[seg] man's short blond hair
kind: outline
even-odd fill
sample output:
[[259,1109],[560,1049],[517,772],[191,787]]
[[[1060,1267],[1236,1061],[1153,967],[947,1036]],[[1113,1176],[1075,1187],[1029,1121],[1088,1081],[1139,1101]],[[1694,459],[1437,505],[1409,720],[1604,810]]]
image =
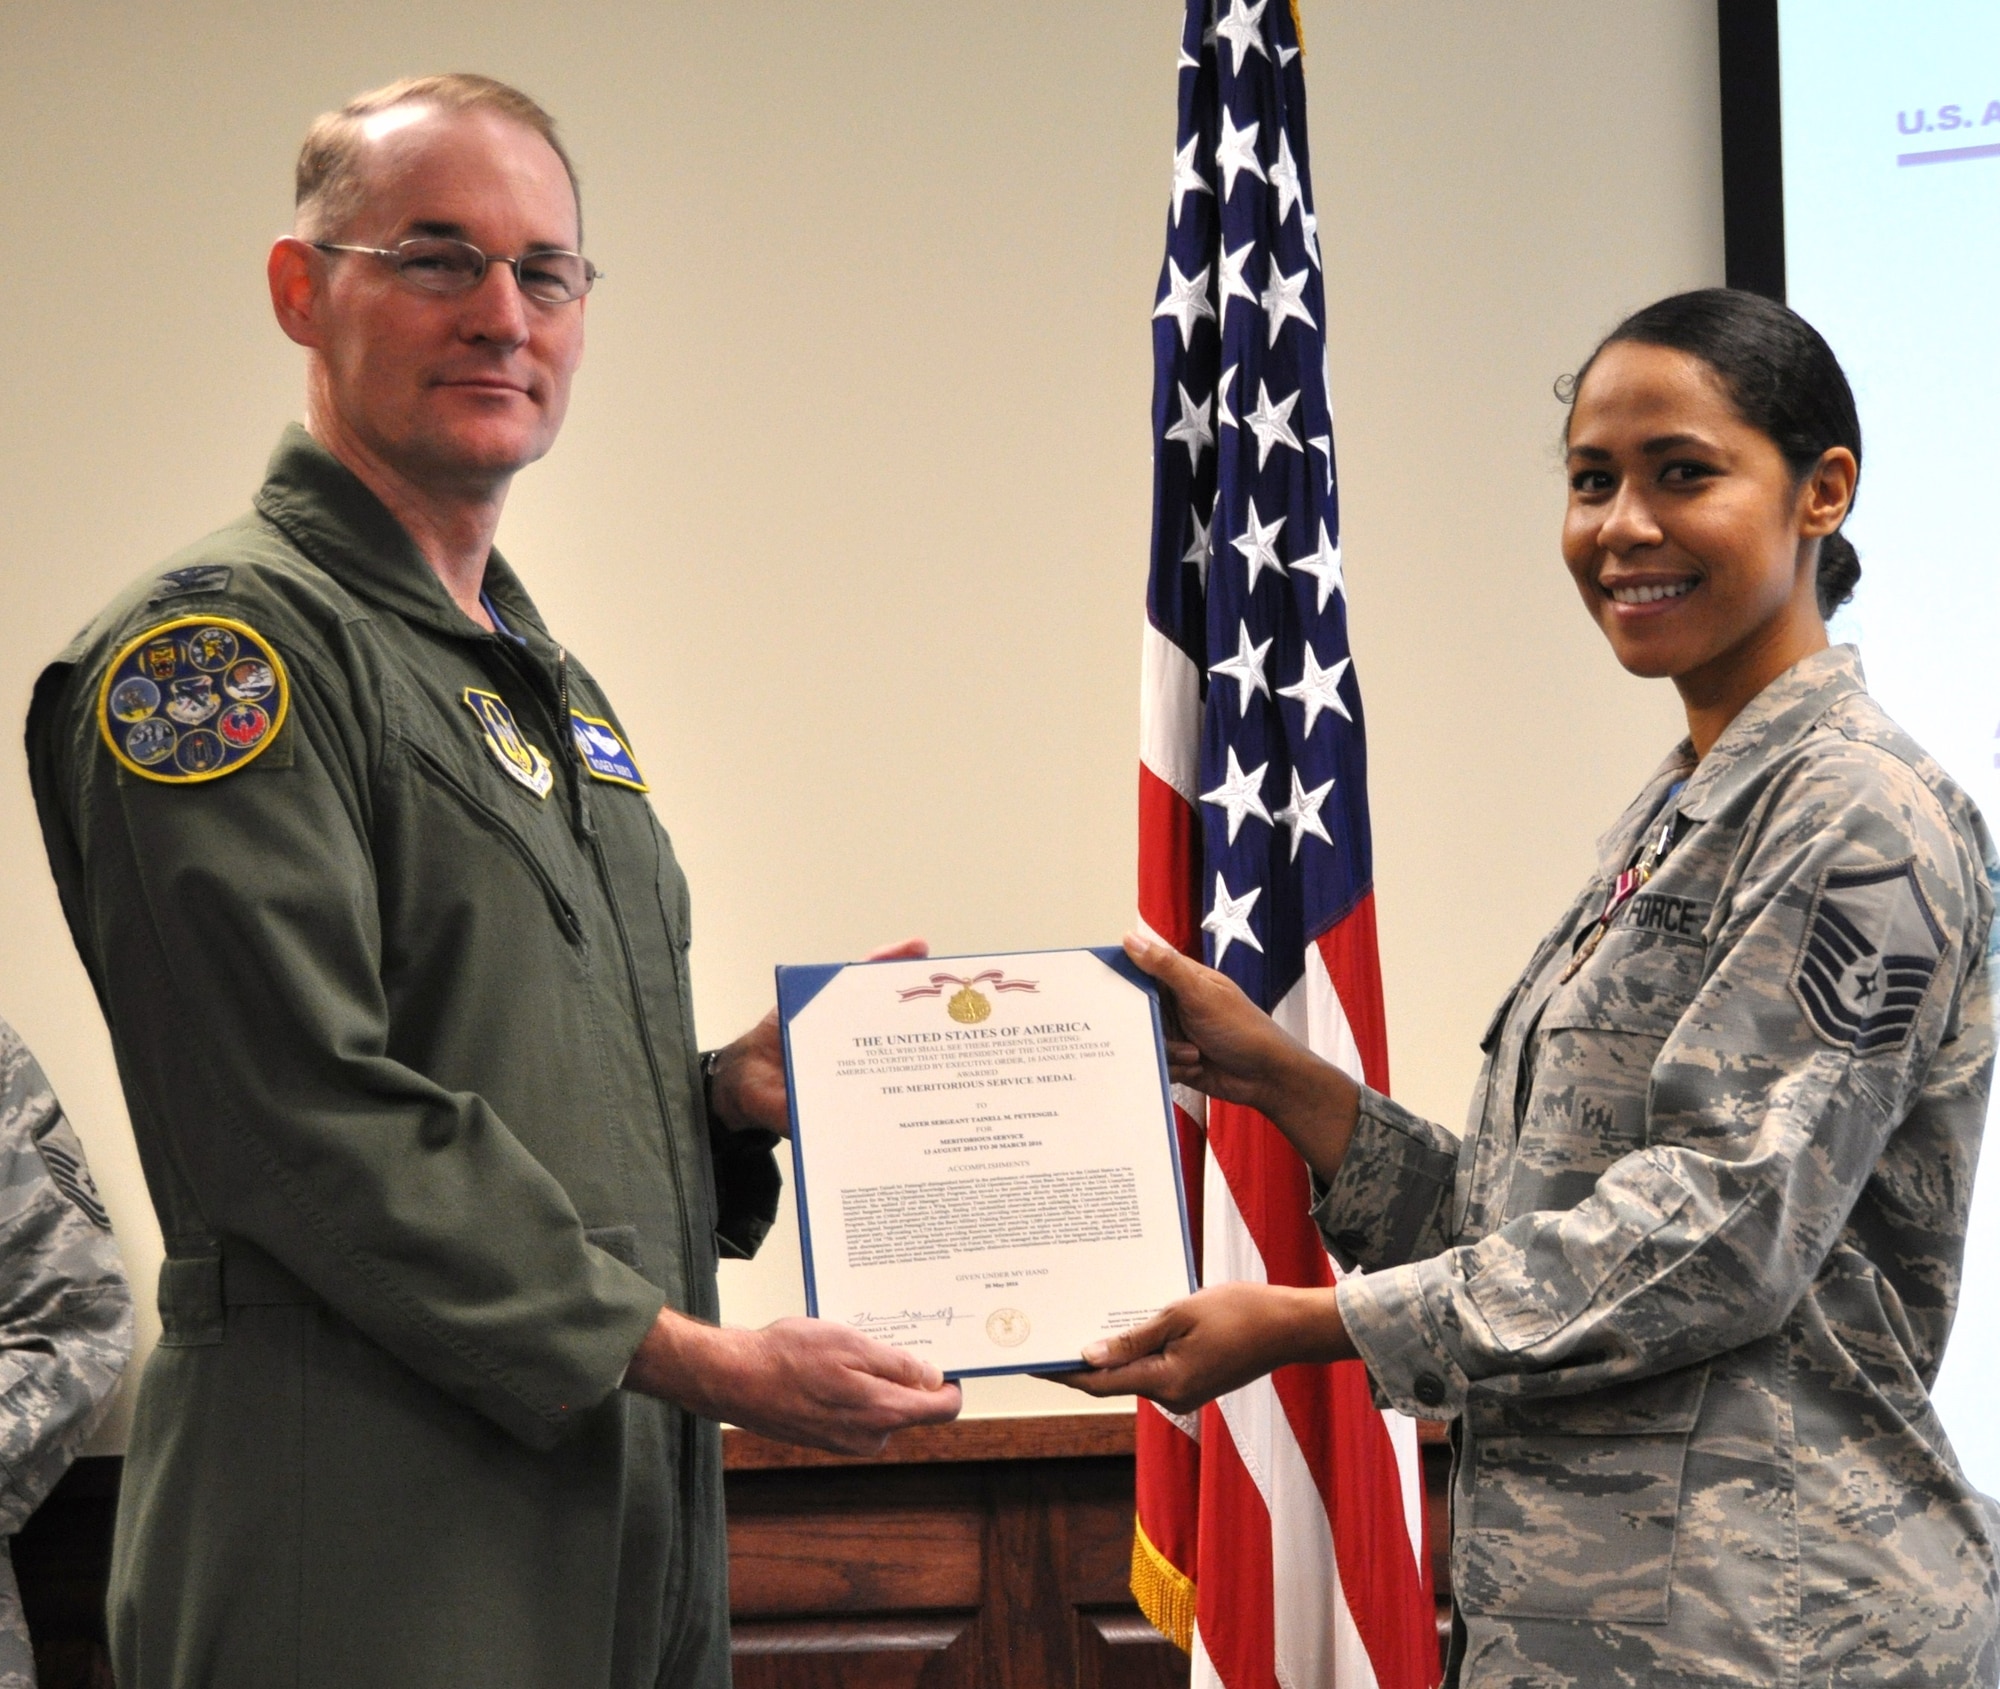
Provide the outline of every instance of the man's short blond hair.
[[304,239],[329,239],[340,235],[361,204],[365,190],[361,161],[365,120],[398,106],[421,105],[447,111],[490,111],[521,124],[545,140],[563,164],[575,196],[580,243],[582,219],[580,186],[574,166],[558,135],[555,120],[535,99],[509,85],[477,73],[453,73],[403,79],[358,95],[337,110],[320,115],[309,128],[297,161],[295,180],[296,232]]

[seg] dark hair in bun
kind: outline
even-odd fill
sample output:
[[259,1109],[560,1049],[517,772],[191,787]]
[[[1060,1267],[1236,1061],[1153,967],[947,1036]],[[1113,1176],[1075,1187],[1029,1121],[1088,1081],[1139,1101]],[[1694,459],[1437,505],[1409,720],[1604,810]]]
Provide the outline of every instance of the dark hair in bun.
[[[1821,335],[1796,312],[1762,295],[1736,289],[1710,288],[1674,295],[1635,312],[1603,339],[1576,375],[1558,384],[1559,395],[1569,402],[1603,348],[1622,341],[1661,346],[1696,356],[1717,372],[1743,420],[1773,441],[1797,477],[1806,475],[1830,448],[1843,445],[1854,454],[1858,470],[1862,453],[1860,424],[1852,391],[1835,355]],[[1862,569],[1853,544],[1837,531],[1820,541],[1816,583],[1820,613],[1826,617],[1851,597]]]

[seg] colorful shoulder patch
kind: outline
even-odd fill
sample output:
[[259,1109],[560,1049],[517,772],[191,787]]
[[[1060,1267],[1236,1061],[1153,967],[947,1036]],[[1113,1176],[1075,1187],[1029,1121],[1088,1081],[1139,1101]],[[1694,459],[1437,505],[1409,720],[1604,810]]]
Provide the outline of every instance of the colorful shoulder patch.
[[165,783],[199,783],[233,773],[260,755],[277,738],[288,709],[289,685],[281,659],[270,643],[246,624],[225,618],[184,617],[159,624],[125,645],[109,665],[100,688],[98,712],[102,735],[117,761],[136,776]]
[[572,710],[571,725],[578,756],[594,778],[644,792],[649,790],[630,748],[614,726],[604,719],[588,716]]
[[475,688],[466,688],[461,696],[479,724],[484,742],[504,772],[540,799],[546,799],[555,782],[551,760],[521,733],[506,703],[498,694]]

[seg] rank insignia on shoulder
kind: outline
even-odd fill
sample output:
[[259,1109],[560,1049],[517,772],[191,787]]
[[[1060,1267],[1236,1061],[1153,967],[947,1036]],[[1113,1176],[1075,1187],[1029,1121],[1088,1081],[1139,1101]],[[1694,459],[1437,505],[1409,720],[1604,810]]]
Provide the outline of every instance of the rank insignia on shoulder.
[[220,592],[227,589],[232,573],[230,565],[197,565],[169,571],[162,575],[155,585],[148,603],[156,603],[169,598],[204,593]]
[[650,789],[638,769],[632,752],[615,727],[607,720],[589,716],[573,710],[571,714],[572,733],[579,758],[594,778],[644,792]]
[[285,669],[275,649],[251,627],[228,618],[182,617],[155,626],[124,645],[108,666],[99,690],[98,715],[102,737],[121,766],[139,777],[165,783],[199,783],[234,772],[257,757],[275,740],[287,714],[289,690]]
[[1911,860],[1885,868],[1826,873],[1812,906],[1791,985],[1816,1032],[1827,1042],[1861,1055],[1899,1047],[1907,1040],[1947,942],[1916,881]]
[[539,799],[546,799],[555,781],[550,759],[521,733],[506,703],[498,694],[468,687],[461,696],[479,724],[484,741],[503,771]]

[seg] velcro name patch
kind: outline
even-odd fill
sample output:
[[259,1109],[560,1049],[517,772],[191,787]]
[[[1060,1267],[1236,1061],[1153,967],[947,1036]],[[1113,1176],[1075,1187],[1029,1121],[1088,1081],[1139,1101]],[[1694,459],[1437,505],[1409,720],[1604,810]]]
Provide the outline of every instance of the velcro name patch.
[[595,779],[628,787],[641,792],[649,790],[629,746],[609,721],[572,711],[571,722],[573,737],[580,760]]
[[277,738],[288,709],[289,685],[283,663],[272,645],[247,624],[226,618],[189,616],[160,623],[126,644],[108,666],[99,689],[98,716],[102,737],[121,766],[137,776],[166,784],[194,784],[220,778],[249,764]]

